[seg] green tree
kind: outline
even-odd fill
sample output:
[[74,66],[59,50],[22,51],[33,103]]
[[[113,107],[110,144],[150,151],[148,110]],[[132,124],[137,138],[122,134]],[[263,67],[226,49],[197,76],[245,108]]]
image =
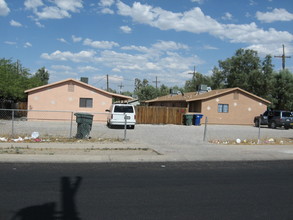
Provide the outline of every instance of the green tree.
[[272,95],[274,88],[274,74],[272,62],[272,57],[269,55],[266,56],[262,62],[256,51],[250,50],[238,49],[234,56],[223,61],[219,60],[219,67],[214,67],[213,74],[211,78],[212,84],[212,89],[239,87],[247,91],[271,101],[274,99]]
[[147,79],[143,79],[143,81],[142,81],[139,79],[135,79],[135,89],[134,94],[138,96],[138,98],[141,102],[152,99],[158,97],[160,93],[159,89],[157,89],[151,85],[149,85],[149,83]]
[[210,86],[212,82],[211,79],[211,77],[204,75],[200,73],[196,72],[197,73],[194,73],[191,80],[187,80],[184,88],[185,92],[195,92],[197,90],[197,86],[201,85],[202,84]]
[[48,71],[44,68],[46,67],[43,67],[39,69],[38,70],[35,74],[34,77],[38,78],[41,82],[44,85],[48,84],[49,79],[49,75],[50,75]]
[[273,108],[283,110],[289,110],[293,111],[293,74],[287,69],[285,69],[274,75],[274,80],[275,78],[274,85],[274,90],[272,94],[273,98]]
[[24,91],[31,88],[42,85],[40,80],[35,78],[36,77],[31,77],[31,74],[30,74],[28,69],[23,67],[20,62],[21,61],[12,62],[12,60],[3,58],[0,61],[0,99],[4,101],[15,101],[13,102],[21,101],[25,101],[27,97]]

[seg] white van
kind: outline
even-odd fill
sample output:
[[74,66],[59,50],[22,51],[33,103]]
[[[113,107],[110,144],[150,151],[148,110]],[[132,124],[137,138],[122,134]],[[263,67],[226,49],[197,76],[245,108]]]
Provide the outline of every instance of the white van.
[[129,127],[134,130],[136,122],[136,118],[135,109],[133,105],[127,104],[112,104],[110,108],[110,110],[105,110],[110,113],[109,114],[107,118],[107,125],[110,129],[113,125],[125,125],[125,118],[126,116],[126,121],[127,127]]

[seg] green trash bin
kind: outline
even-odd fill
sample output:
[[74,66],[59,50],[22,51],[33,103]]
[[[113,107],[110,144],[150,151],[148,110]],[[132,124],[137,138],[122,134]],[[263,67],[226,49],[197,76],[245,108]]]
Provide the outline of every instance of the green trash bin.
[[77,125],[77,133],[75,137],[79,139],[83,139],[89,137],[90,132],[92,127],[93,117],[93,115],[92,114],[84,113],[75,113]]
[[191,124],[192,126],[193,116],[192,114],[191,114],[185,114],[184,117],[184,125],[190,126]]

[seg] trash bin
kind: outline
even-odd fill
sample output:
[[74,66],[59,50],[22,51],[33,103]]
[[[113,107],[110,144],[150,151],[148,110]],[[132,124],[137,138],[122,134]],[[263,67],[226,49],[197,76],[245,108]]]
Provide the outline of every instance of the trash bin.
[[188,125],[188,126],[192,125],[192,123],[193,115],[191,114],[185,114],[184,117],[184,125]]
[[93,115],[92,114],[84,113],[75,113],[77,125],[77,131],[76,138],[81,139],[85,139],[83,138],[89,137],[90,132],[92,127],[93,117]]
[[194,117],[194,125],[199,126],[201,125],[201,118],[204,116],[201,114],[195,114]]

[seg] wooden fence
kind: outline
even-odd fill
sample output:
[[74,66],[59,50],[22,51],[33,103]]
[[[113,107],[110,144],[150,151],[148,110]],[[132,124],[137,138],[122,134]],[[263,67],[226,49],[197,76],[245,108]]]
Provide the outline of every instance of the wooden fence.
[[135,107],[136,111],[136,122],[139,124],[176,124],[180,125],[183,124],[183,115],[187,112],[187,108],[169,107],[146,106],[145,106],[137,106]]

